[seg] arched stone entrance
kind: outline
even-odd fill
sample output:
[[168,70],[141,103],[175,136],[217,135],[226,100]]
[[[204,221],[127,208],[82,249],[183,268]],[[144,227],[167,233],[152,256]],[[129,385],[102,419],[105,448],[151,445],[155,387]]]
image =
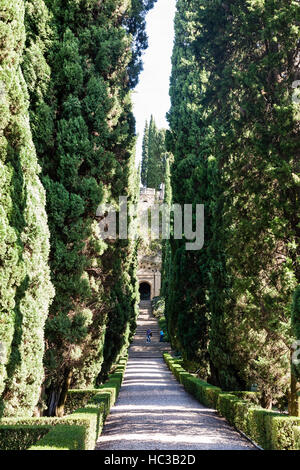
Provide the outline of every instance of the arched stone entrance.
[[145,282],[141,282],[139,286],[140,299],[141,301],[146,300],[151,300],[151,286],[149,283]]

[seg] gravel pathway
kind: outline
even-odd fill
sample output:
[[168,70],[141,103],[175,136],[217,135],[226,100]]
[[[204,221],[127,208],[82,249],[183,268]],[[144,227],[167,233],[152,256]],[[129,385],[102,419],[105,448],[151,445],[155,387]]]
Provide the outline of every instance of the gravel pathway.
[[[129,357],[124,381],[116,404],[112,409],[96,446],[96,450],[247,450],[256,449],[253,445],[230,426],[212,409],[206,408],[186,392],[169,371],[162,358],[155,357],[155,340],[148,357]],[[135,340],[141,344],[141,338]]]

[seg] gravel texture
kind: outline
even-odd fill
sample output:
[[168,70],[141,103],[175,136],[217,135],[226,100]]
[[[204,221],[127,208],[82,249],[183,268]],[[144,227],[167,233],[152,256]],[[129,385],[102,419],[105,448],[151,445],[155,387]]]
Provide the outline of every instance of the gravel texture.
[[[116,404],[112,409],[96,446],[96,450],[250,450],[255,448],[251,443],[226,423],[225,419],[219,417],[215,410],[205,407],[186,392],[169,371],[162,358],[155,357],[155,337],[149,357],[129,357],[124,381]],[[145,351],[150,351],[145,343]],[[141,341],[137,338],[140,346]]]

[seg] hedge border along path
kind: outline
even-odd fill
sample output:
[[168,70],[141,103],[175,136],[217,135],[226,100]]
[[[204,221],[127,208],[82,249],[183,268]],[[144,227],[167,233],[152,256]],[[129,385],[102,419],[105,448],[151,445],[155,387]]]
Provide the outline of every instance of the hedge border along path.
[[283,415],[272,411],[268,411],[258,405],[254,392],[223,392],[220,388],[213,386],[189,373],[181,366],[181,361],[173,358],[170,354],[166,353],[162,355],[167,365],[178,381],[183,385],[185,389],[201,403],[217,410],[221,416],[225,417],[229,424],[241,431],[253,441],[266,450],[300,450],[300,418]]
[[0,420],[0,450],[93,450],[96,442],[98,438],[101,434],[104,422],[119,393],[126,367],[127,357],[121,359],[115,367],[114,373],[110,374],[107,382],[97,389],[79,390],[70,390],[68,394],[66,406],[66,413],[72,413],[60,418],[4,418]]

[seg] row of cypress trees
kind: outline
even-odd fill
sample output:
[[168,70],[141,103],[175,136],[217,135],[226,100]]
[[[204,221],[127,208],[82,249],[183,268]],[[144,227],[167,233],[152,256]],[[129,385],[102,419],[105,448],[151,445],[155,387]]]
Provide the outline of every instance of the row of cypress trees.
[[142,151],[141,174],[141,181],[144,187],[160,189],[160,185],[165,182],[166,161],[168,157],[166,150],[165,142],[166,130],[164,129],[158,129],[153,116],[151,114],[150,124],[146,120],[143,138]]
[[[262,393],[264,406],[270,407],[275,400],[284,402],[291,382],[293,397],[296,390],[295,376],[290,373],[290,359],[294,337],[291,321],[292,296],[299,282],[299,263],[297,259],[299,192],[299,99],[295,99],[295,82],[298,78],[300,2],[292,0],[258,1],[254,0],[178,0],[175,24],[175,41],[170,93],[172,105],[169,115],[170,130],[167,135],[168,150],[175,154],[170,176],[174,203],[205,204],[205,246],[198,252],[185,252],[185,241],[171,240],[166,249],[164,294],[166,298],[166,312],[173,345],[182,352],[187,362],[194,363],[210,381],[226,390],[247,389],[255,383]],[[294,318],[299,314],[299,293],[294,302]]]
[[135,272],[137,263],[136,242],[128,240],[102,240],[98,232],[97,207],[108,202],[117,206],[119,195],[126,195],[133,204],[137,198],[137,176],[134,165],[135,124],[131,107],[130,89],[137,83],[142,51],[147,45],[145,30],[145,14],[153,6],[154,0],[110,0],[103,2],[95,0],[17,0],[13,2],[3,0],[1,4],[0,27],[0,108],[1,184],[0,219],[1,244],[0,251],[0,342],[0,392],[1,414],[7,416],[32,415],[36,407],[49,415],[61,415],[68,386],[83,388],[104,380],[112,364],[126,348],[135,324],[138,297]]

